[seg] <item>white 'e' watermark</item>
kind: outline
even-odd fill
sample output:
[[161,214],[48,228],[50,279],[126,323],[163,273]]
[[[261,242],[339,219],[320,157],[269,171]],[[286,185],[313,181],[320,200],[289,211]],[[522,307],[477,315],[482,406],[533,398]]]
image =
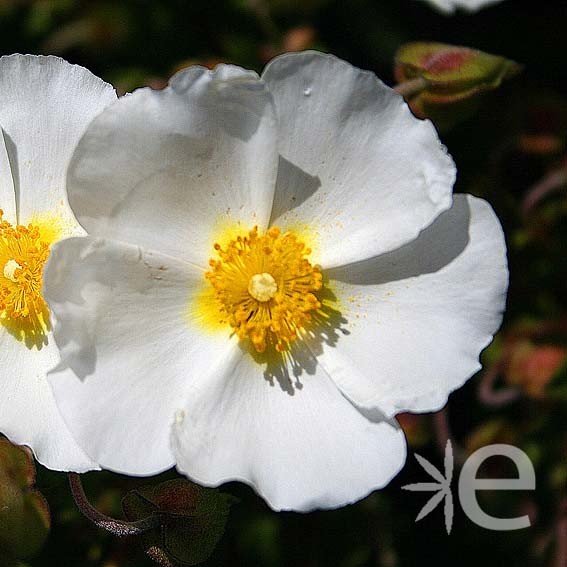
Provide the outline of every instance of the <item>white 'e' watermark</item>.
[[[476,490],[534,490],[536,485],[534,468],[528,456],[519,448],[504,444],[493,444],[479,449],[469,456],[462,468],[458,483],[458,494],[462,509],[471,521],[486,529],[498,531],[507,531],[525,528],[531,525],[528,515],[510,518],[500,518],[489,515],[481,509],[476,496]],[[424,506],[416,518],[416,522],[425,517],[444,500],[445,525],[448,534],[451,532],[454,508],[451,486],[454,464],[452,446],[448,439],[445,450],[444,467],[444,474],[426,459],[417,454],[414,455],[422,467],[436,482],[428,482],[405,485],[403,489],[413,491],[436,491]],[[504,456],[513,461],[518,471],[518,478],[494,479],[477,478],[477,472],[484,461],[491,456]]]

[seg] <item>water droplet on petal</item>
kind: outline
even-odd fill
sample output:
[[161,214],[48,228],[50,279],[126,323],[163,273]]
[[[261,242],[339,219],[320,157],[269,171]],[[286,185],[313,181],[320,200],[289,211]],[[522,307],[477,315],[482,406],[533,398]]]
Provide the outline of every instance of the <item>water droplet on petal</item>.
[[181,425],[182,424],[184,420],[186,415],[184,410],[178,409],[175,414],[175,421],[177,425]]

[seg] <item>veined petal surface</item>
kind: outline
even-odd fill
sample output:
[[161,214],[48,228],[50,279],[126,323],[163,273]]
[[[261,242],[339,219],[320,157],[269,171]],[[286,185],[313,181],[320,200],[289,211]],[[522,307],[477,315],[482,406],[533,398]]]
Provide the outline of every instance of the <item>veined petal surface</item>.
[[[405,462],[405,437],[392,416],[403,410],[426,411],[439,408],[449,395],[479,368],[478,357],[500,324],[508,278],[503,232],[489,204],[469,196],[452,197],[455,168],[430,123],[414,119],[402,99],[373,76],[331,56],[310,52],[277,57],[260,80],[255,74],[224,65],[211,72],[195,67],[179,74],[164,92],[143,89],[111,106],[95,120],[78,146],[69,171],[70,202],[84,227],[96,236],[64,241],[54,248],[46,273],[46,296],[56,317],[55,334],[63,362],[50,380],[63,417],[84,450],[104,467],[128,474],[150,475],[173,465],[196,481],[210,486],[237,479],[253,486],[273,509],[305,511],[346,505],[387,484]],[[279,265],[294,284],[286,292],[312,293],[312,319],[302,319],[284,343],[233,332],[242,323],[256,325],[253,300],[282,302],[273,272]],[[207,268],[220,228],[240,222],[240,232]],[[268,308],[259,331],[280,332],[291,310],[279,309],[276,324]],[[256,225],[297,231],[279,242],[280,230],[270,231],[272,246],[256,239]],[[322,266],[319,278],[304,282],[311,260]],[[204,271],[217,268],[216,279]]]
[[[67,204],[65,182],[67,165],[75,146],[92,118],[117,97],[112,87],[82,67],[70,64],[55,56],[16,55],[0,57],[0,208],[4,211],[3,219],[12,225],[40,222],[41,229],[63,234],[83,233]],[[21,319],[14,319],[5,311],[0,325],[0,359],[2,377],[0,381],[0,431],[15,443],[28,445],[41,463],[51,469],[84,472],[98,467],[79,447],[71,435],[57,409],[46,375],[60,358],[47,323],[43,333],[29,332],[29,325]],[[38,252],[28,243],[24,246],[13,241],[7,235],[0,274],[14,282],[8,269],[7,250],[19,250],[22,255]],[[38,304],[35,297],[19,301],[19,305]],[[33,296],[39,292],[34,287]]]
[[414,241],[396,251],[368,260],[328,271],[329,285],[338,296],[344,318],[348,321],[347,332],[332,347],[324,343],[314,349],[320,362],[349,399],[365,410],[376,409],[388,415],[404,411],[424,412],[437,410],[445,404],[449,393],[458,388],[480,368],[479,354],[489,344],[500,325],[505,304],[508,276],[505,242],[500,224],[488,202],[468,195],[455,195],[453,207],[442,215]]
[[432,124],[415,118],[401,97],[377,79],[373,73],[362,71],[335,57],[317,52],[281,55],[268,64],[263,76],[274,98],[278,117],[278,140],[281,155],[271,222],[283,228],[307,225],[315,235],[317,260],[324,268],[347,264],[390,251],[412,240],[442,212],[450,207],[456,167],[440,142]]
[[161,254],[150,252],[129,244],[88,237],[67,239],[54,246],[45,274],[45,293],[56,319],[54,335],[61,352],[62,363],[49,377],[60,411],[82,448],[103,467],[126,474],[149,475],[165,470],[175,464],[169,441],[171,426],[176,410],[182,406],[194,375],[202,374],[227,346],[229,337],[223,335],[218,340],[193,323],[188,305],[192,287],[200,288],[203,277],[202,269]]
[[199,483],[215,486],[230,480],[239,480],[250,485],[276,510],[308,511],[319,508],[335,508],[356,501],[388,483],[405,463],[406,449],[403,433],[395,421],[370,421],[359,412],[339,391],[331,379],[303,345],[298,341],[287,359],[272,359],[261,365],[246,352],[231,352],[221,360],[214,370],[194,382],[186,397],[183,412],[179,414],[173,429],[173,446],[178,469]]
[[[26,224],[39,215],[55,214],[68,225],[71,233],[76,223],[68,207],[65,186],[66,169],[74,149],[90,121],[110,103],[116,100],[116,93],[112,87],[83,67],[70,64],[60,58],[52,56],[12,55],[0,57],[0,122],[3,138],[0,142],[0,164],[6,165],[6,156],[9,164],[15,193],[14,206],[19,224]],[[4,197],[5,183],[0,183],[0,197]],[[0,208],[11,210],[9,203],[0,203]],[[17,220],[7,217],[10,222]]]
[[2,361],[0,407],[0,431],[16,444],[29,446],[40,463],[53,470],[83,472],[99,468],[75,442],[57,409],[52,392],[46,377],[47,371],[58,363],[59,355],[55,343],[51,340],[39,349],[29,347],[24,343],[16,340],[5,327],[0,326],[0,349]]
[[264,84],[255,73],[227,65],[220,65],[213,71],[194,66],[177,74],[163,92],[144,88],[124,97],[94,120],[76,150],[69,169],[68,182],[69,201],[79,221],[89,234],[125,241],[205,266],[212,252],[213,238],[223,226],[241,222],[246,227],[267,225],[272,204],[277,163],[275,116],[271,97]]

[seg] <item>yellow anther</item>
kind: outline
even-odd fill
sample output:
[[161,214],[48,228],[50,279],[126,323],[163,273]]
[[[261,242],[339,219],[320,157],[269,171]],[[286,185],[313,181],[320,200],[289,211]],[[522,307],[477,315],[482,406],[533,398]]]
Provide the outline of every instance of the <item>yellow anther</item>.
[[27,226],[13,225],[3,219],[3,213],[0,209],[0,266],[2,270],[0,277],[0,320],[9,321],[17,320],[22,332],[29,332],[37,335],[45,331],[47,323],[48,311],[47,306],[42,296],[42,278],[44,265],[49,255],[49,249],[50,243],[42,239],[39,228],[31,223]]
[[213,287],[220,306],[220,319],[228,322],[240,339],[249,339],[256,351],[264,352],[268,346],[279,352],[285,351],[298,334],[311,320],[313,312],[321,308],[321,304],[314,293],[322,288],[322,275],[319,268],[311,265],[306,257],[311,250],[291,232],[282,233],[278,227],[272,227],[263,235],[258,234],[258,226],[248,232],[233,239],[224,247],[213,245],[220,259],[211,259],[209,263],[211,270],[205,275]]

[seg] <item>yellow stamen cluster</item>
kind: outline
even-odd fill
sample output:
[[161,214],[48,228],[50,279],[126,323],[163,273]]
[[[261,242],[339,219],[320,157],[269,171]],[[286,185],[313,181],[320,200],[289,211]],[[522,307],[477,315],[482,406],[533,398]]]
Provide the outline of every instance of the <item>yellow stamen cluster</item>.
[[240,339],[249,339],[257,352],[264,352],[269,345],[279,352],[287,350],[290,342],[297,338],[297,332],[308,324],[314,312],[322,306],[315,293],[322,288],[322,275],[319,267],[311,265],[306,258],[312,251],[291,232],[283,233],[275,226],[260,236],[256,226],[248,234],[235,238],[224,248],[217,244],[213,245],[220,259],[211,259],[209,263],[211,268],[206,277],[212,285],[220,305],[221,319],[232,326]]
[[26,226],[18,225],[14,226],[3,219],[3,211],[0,210],[0,319],[9,325],[17,321],[22,331],[37,334],[43,333],[47,327],[48,309],[42,295],[42,274],[44,265],[49,255],[50,243],[41,238],[39,227],[33,224]]

